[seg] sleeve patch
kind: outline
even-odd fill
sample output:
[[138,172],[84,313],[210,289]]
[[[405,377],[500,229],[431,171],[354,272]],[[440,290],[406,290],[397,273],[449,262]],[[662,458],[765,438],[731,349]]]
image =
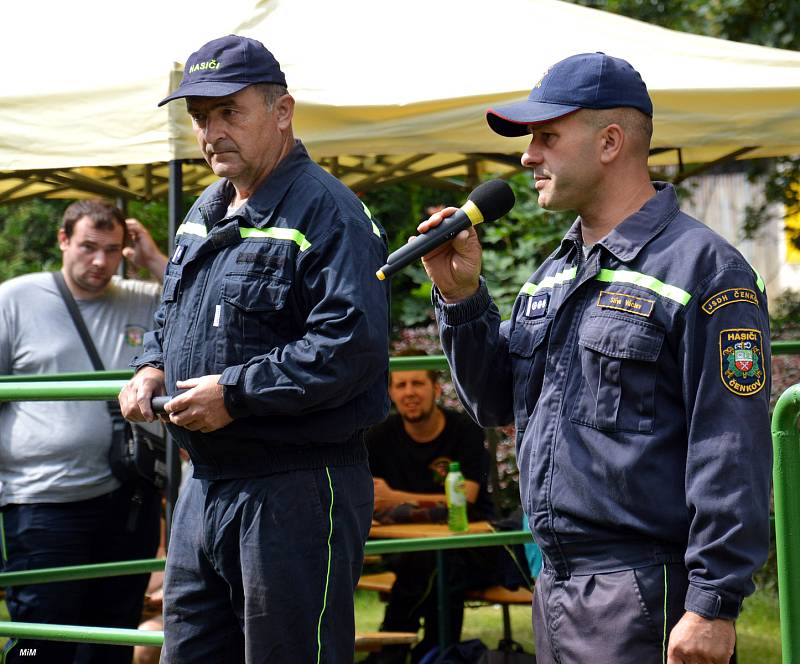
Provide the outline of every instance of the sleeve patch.
[[762,367],[763,349],[761,331],[754,329],[729,329],[720,331],[720,373],[722,382],[728,390],[740,396],[751,396],[759,392],[765,386],[766,372],[766,367]]
[[754,290],[743,288],[730,288],[719,292],[712,296],[702,304],[702,308],[705,313],[709,315],[713,314],[722,307],[738,302],[744,302],[749,303],[758,307],[758,298]]

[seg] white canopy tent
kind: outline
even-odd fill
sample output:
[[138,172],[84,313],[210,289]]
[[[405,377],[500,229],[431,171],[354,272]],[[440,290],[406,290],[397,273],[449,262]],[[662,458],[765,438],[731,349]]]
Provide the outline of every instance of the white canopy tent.
[[[0,25],[0,38],[14,60],[5,62],[0,110],[0,201],[39,194],[74,195],[75,188],[120,196],[156,197],[166,188],[166,162],[201,158],[181,101],[160,109],[154,105],[178,82],[181,62],[204,41],[231,31],[261,39],[280,61],[297,102],[295,129],[314,156],[357,190],[412,177],[477,177],[481,172],[513,169],[526,139],[507,139],[491,133],[483,118],[486,107],[524,97],[549,64],[576,52],[601,51],[630,60],[650,88],[656,111],[652,164],[709,162],[737,155],[751,157],[800,154],[800,53],[736,43],[666,30],[619,16],[555,0],[408,0],[402,4],[379,0],[260,0],[230,0],[222,7],[209,1],[113,3],[90,0],[61,3],[36,0],[16,7],[12,16]],[[209,175],[203,168],[185,172],[185,184],[190,190],[207,182]]]

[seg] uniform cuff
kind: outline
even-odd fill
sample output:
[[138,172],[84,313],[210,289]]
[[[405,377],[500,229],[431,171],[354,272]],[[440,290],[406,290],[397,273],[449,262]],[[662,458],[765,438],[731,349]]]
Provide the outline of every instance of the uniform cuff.
[[740,613],[742,602],[742,597],[731,594],[705,588],[690,584],[687,591],[684,608],[709,619],[724,619],[735,620]]
[[243,364],[231,367],[227,367],[223,372],[218,382],[223,386],[223,397],[225,407],[231,417],[235,419],[247,416],[251,414],[245,402],[244,395],[244,382],[246,374]]
[[489,307],[491,303],[491,297],[483,277],[479,277],[479,289],[471,296],[456,303],[446,303],[435,284],[432,290],[432,302],[439,313],[438,319],[445,324],[452,326],[467,323],[481,316]]
[[129,363],[129,367],[133,368],[135,372],[145,367],[152,367],[163,371],[164,365],[162,356],[159,354],[150,353],[142,356],[137,356]]

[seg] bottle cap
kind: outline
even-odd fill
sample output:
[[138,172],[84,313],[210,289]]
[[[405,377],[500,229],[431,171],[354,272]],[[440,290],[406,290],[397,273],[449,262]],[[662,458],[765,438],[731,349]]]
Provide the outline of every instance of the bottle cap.
[[460,463],[456,461],[452,462],[450,462],[449,467],[449,471],[452,472],[460,471]]

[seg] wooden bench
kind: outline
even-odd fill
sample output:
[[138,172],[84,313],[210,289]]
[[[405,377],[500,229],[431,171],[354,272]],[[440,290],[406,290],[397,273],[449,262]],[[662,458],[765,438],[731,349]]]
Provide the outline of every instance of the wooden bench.
[[379,632],[357,632],[355,638],[355,651],[360,652],[373,652],[380,651],[383,647],[391,645],[412,645],[417,642],[418,637],[417,633],[411,632]]

